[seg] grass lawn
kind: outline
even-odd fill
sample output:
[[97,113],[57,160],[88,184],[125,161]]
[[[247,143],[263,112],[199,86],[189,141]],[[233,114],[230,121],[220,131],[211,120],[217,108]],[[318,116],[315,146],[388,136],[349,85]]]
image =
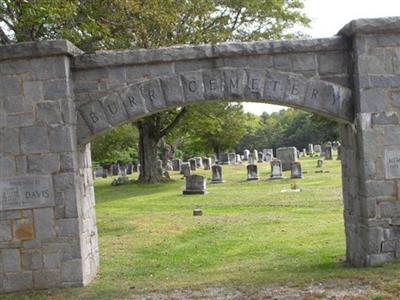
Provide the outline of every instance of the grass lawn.
[[[5,298],[107,299],[141,296],[154,292],[164,294],[176,289],[200,289],[210,286],[222,286],[228,290],[239,286],[253,290],[266,286],[278,286],[300,288],[315,282],[326,282],[334,280],[336,285],[352,281],[371,286],[378,291],[371,299],[400,299],[400,266],[397,262],[383,267],[356,269],[344,265],[345,247],[340,161],[325,161],[324,173],[316,173],[316,159],[307,158],[302,160],[304,179],[269,181],[269,164],[259,164],[260,180],[247,182],[245,165],[222,166],[226,182],[222,184],[208,185],[208,195],[182,195],[184,181],[176,171],[172,175],[173,181],[167,184],[151,185],[141,185],[133,184],[116,187],[110,186],[111,179],[96,179],[95,186],[101,262],[101,270],[94,282],[86,288],[63,289],[14,294]],[[282,193],[282,189],[290,189],[292,182],[303,190],[299,193]],[[203,208],[203,217],[193,217],[192,212],[194,208]],[[211,177],[210,171],[199,170],[195,173]],[[285,172],[286,177],[290,177],[290,172]]]

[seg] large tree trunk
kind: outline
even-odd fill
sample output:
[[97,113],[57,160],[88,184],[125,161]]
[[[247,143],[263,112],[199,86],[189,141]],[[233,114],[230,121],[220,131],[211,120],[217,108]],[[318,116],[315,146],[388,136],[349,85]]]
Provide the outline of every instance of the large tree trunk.
[[164,180],[158,167],[157,160],[158,162],[158,147],[157,147],[159,140],[158,136],[154,133],[155,129],[151,119],[145,119],[139,122],[138,122],[137,126],[139,130],[139,150],[140,172],[138,180],[141,183],[158,183]]
[[140,172],[138,180],[141,183],[157,183],[170,180],[169,179],[168,173],[159,168],[158,159],[159,159],[158,154],[160,140],[170,132],[180,121],[187,111],[184,107],[174,116],[174,118],[166,127],[165,120],[163,123],[162,112],[145,118],[137,123],[137,126],[139,130],[139,152]]

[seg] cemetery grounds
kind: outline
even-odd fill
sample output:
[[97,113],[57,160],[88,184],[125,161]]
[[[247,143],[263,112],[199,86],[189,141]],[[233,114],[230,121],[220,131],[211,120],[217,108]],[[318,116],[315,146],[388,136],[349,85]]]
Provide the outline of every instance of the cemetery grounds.
[[[156,185],[142,185],[132,184],[115,187],[110,186],[112,178],[95,180],[96,205],[101,261],[101,269],[95,281],[85,288],[73,288],[17,293],[0,296],[5,299],[152,299],[221,298],[250,299],[400,299],[400,263],[394,263],[380,267],[356,269],[345,265],[345,238],[344,231],[340,160],[324,161],[324,168],[316,168],[318,157],[301,159],[305,179],[290,179],[290,172],[285,172],[286,179],[271,181],[269,163],[259,163],[260,181],[246,181],[246,165],[223,165],[223,174],[226,182],[222,184],[208,184],[208,195],[182,195],[184,181],[178,172],[171,172],[173,182]],[[195,218],[192,214],[193,208],[202,208],[203,216]],[[211,171],[198,170],[194,173],[211,177]],[[281,191],[300,187],[301,193]]]

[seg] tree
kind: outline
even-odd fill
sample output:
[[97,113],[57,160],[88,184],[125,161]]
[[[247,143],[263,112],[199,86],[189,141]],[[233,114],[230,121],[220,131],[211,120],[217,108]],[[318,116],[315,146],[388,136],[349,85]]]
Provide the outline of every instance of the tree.
[[112,129],[106,133],[96,137],[91,146],[93,161],[103,165],[105,164],[120,162],[125,164],[138,159],[138,146],[137,148],[138,132],[136,127],[131,124],[126,124]]
[[[195,1],[185,0],[124,0],[103,0],[99,6],[99,0],[2,0],[0,4],[0,42],[5,43],[46,39],[65,38],[70,40],[83,50],[89,52],[97,49],[146,48],[166,46],[177,44],[213,43],[231,40],[277,39],[291,37],[297,34],[287,32],[295,25],[309,22],[302,12],[304,0],[199,0]],[[155,147],[165,135],[162,131],[167,128],[169,132],[179,123],[184,113],[174,111],[154,115],[144,119],[138,123],[140,138],[139,154],[142,167],[140,178],[141,182],[156,182],[160,180],[154,164],[157,159]]]
[[[158,156],[158,150],[163,138],[171,132],[187,112],[187,108],[182,108],[179,110],[174,112],[162,113],[157,113],[136,123],[139,131],[139,148],[140,170],[138,181],[144,183],[156,183],[164,180],[163,175],[159,172],[157,164]],[[168,124],[165,128],[165,124]]]
[[338,127],[336,122],[317,115],[294,109],[289,109],[269,114],[264,112],[259,118],[259,124],[253,132],[248,132],[244,138],[240,141],[236,150],[240,152],[247,148],[259,149],[268,148],[276,148],[286,146],[295,146],[299,149],[306,148],[309,143],[318,144],[331,140],[338,140]]
[[241,104],[233,103],[211,103],[207,104],[197,105],[190,106],[188,114],[184,121],[178,127],[175,134],[181,136],[185,147],[185,151],[193,155],[198,154],[207,154],[214,153],[218,155],[223,151],[228,150],[233,150],[237,144],[246,132],[246,127],[245,127],[247,115],[244,112]]

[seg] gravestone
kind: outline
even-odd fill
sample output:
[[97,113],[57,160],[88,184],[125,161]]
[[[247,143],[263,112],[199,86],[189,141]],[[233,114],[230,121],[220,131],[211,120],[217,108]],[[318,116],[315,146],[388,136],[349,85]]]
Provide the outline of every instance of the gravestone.
[[212,155],[210,156],[211,160],[211,165],[216,164],[217,163],[217,159],[216,155]]
[[265,149],[263,149],[263,152],[265,158],[269,153],[273,158],[273,149],[269,148]]
[[118,174],[121,176],[126,176],[127,174],[127,166],[124,164],[119,164],[120,173]]
[[204,176],[198,175],[192,175],[185,177],[185,189],[183,192],[184,195],[205,194],[206,192],[206,179]]
[[322,168],[323,167],[323,163],[324,163],[322,159],[318,159],[317,162],[317,168]]
[[211,168],[211,158],[206,157],[202,159],[202,162],[204,170],[210,170]]
[[260,163],[264,162],[264,154],[261,152],[259,152],[258,155],[258,163]]
[[223,178],[222,167],[221,165],[213,165],[211,169],[212,169],[212,179],[211,183],[222,183],[224,182]]
[[341,156],[342,146],[339,144],[337,147],[337,160],[341,160]]
[[249,160],[249,156],[250,152],[248,149],[245,149],[243,152],[243,159],[244,161],[248,161]]
[[303,178],[303,176],[301,164],[300,162],[292,162],[291,167],[291,178]]
[[248,163],[251,164],[256,164],[257,160],[255,156],[254,157],[254,153],[250,153],[249,156]]
[[258,160],[259,155],[258,157],[258,151],[256,149],[252,151],[251,154],[252,154],[255,161],[253,161],[255,162],[251,164],[255,164]]
[[102,177],[103,173],[103,167],[99,166],[95,168],[94,173],[95,177]]
[[241,155],[237,154],[236,155],[236,162],[237,164],[241,164],[242,162],[242,160]]
[[276,150],[276,158],[281,161],[282,165],[282,170],[285,171],[290,170],[291,168],[291,163],[297,161],[297,149],[294,147],[281,147]]
[[132,163],[128,163],[127,168],[127,174],[130,175],[132,174],[133,170],[133,164]]
[[120,172],[119,165],[117,164],[113,164],[112,167],[112,176],[118,176]]
[[202,159],[201,157],[196,157],[194,158],[196,162],[196,167],[199,168],[203,168]]
[[184,175],[184,177],[190,176],[191,174],[191,170],[190,163],[188,162],[182,162],[181,165],[181,169],[180,173]]
[[322,151],[321,146],[322,145],[314,145],[314,149],[315,153],[321,154]]
[[228,153],[220,153],[219,158],[218,160],[219,164],[230,164],[231,162],[230,163],[230,158]]
[[247,179],[248,181],[257,180],[259,179],[258,170],[257,165],[253,164],[249,164],[248,166],[247,164]]
[[308,154],[312,157],[314,153],[314,151],[317,152],[313,145],[314,144],[308,144]]
[[103,167],[102,172],[103,170],[102,174],[102,178],[107,178],[108,174],[107,169]]
[[181,169],[182,160],[180,159],[174,159],[172,162],[173,171],[180,171]]
[[302,153],[303,158],[304,157],[308,156],[307,155],[307,151],[304,147]]
[[195,159],[193,158],[194,159],[189,159],[189,162],[191,171],[196,171],[197,167],[197,164]]
[[332,151],[332,147],[328,145],[326,145],[324,149],[324,154],[325,160],[332,160],[333,158]]
[[270,179],[281,179],[283,178],[282,167],[282,163],[280,160],[276,159],[275,159],[270,162],[271,167],[271,172]]
[[236,153],[228,153],[228,155],[229,163],[227,164],[235,164],[237,163],[236,158]]
[[173,171],[173,167],[172,162],[171,160],[167,160],[165,168],[166,171]]
[[273,160],[274,158],[272,153],[267,153],[265,156],[264,160],[267,162],[269,162]]
[[333,141],[332,144],[332,148],[335,152],[340,144],[340,142],[338,141]]

